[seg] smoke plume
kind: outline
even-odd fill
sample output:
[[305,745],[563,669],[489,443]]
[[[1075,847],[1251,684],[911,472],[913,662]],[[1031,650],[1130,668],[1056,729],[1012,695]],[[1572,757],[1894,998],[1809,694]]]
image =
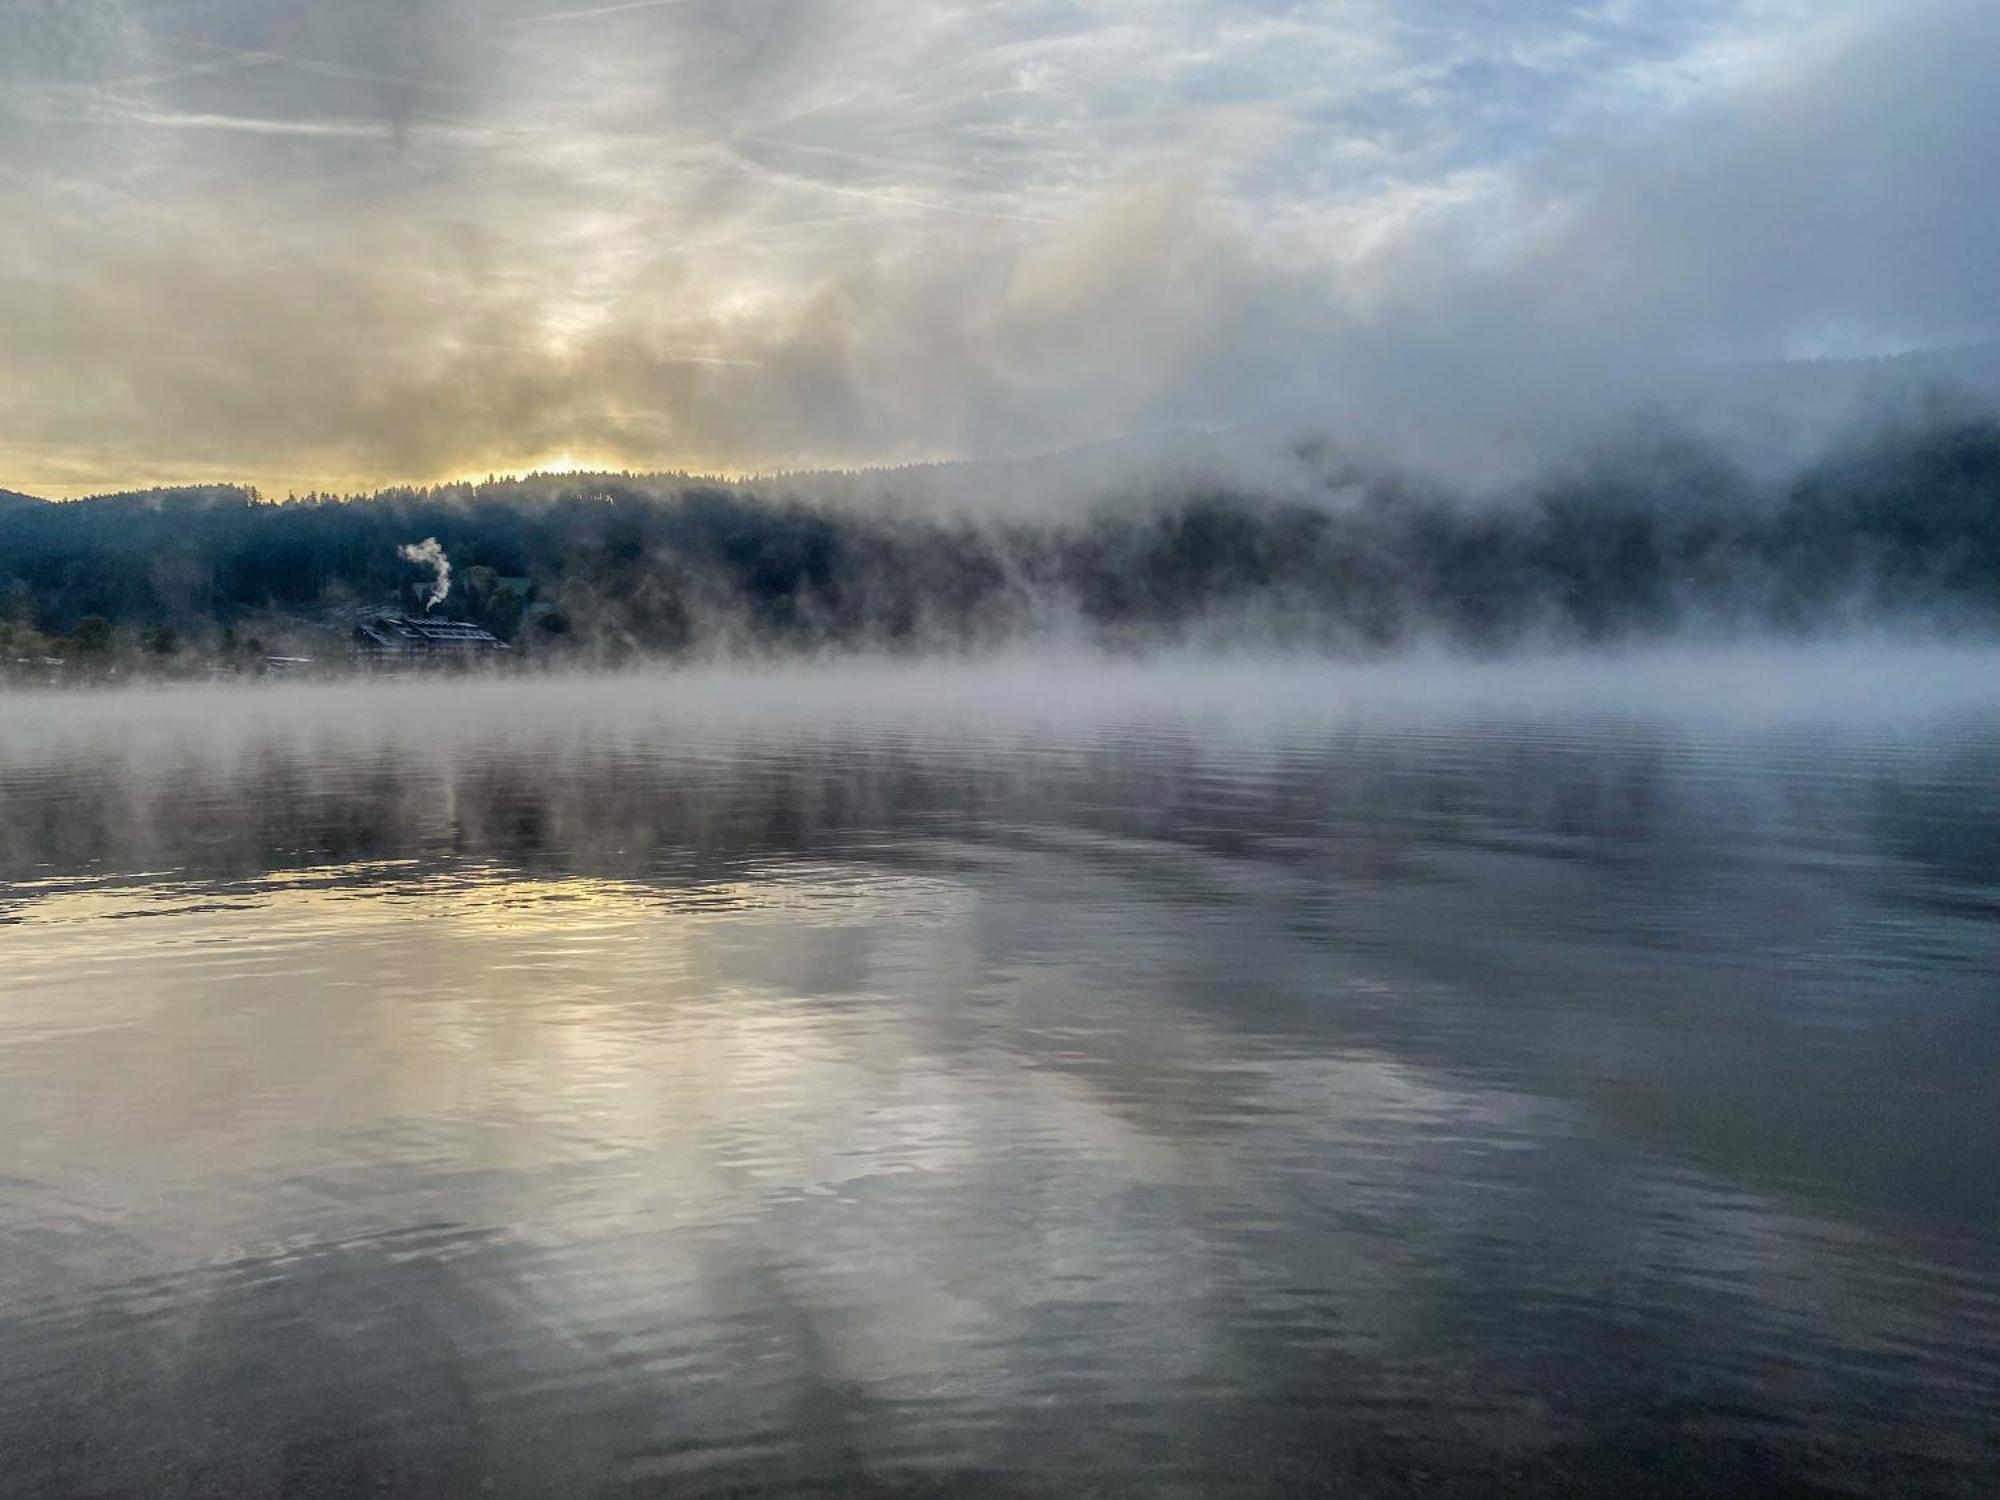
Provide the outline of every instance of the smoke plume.
[[434,572],[433,584],[423,605],[426,612],[443,602],[449,593],[451,581],[451,567],[448,557],[435,537],[427,537],[421,543],[401,545],[397,554],[407,561],[432,568]]

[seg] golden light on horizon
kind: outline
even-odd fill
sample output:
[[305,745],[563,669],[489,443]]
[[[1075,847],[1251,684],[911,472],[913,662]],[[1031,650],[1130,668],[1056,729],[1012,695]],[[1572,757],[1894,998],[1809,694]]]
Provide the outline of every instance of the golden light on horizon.
[[[619,472],[630,467],[627,463],[602,455],[580,455],[566,449],[553,454],[544,455],[533,460],[525,466],[507,471],[503,477],[516,478],[536,474],[562,474]],[[502,477],[498,470],[495,477]]]

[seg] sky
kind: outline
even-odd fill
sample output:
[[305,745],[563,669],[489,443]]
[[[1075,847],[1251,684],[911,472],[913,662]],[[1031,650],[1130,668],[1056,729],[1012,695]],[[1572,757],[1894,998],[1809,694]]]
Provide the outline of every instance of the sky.
[[234,480],[278,494],[556,468],[646,468],[728,473],[1034,454],[1136,433],[1293,421],[1407,453],[1479,454],[1643,389],[1659,372],[1722,362],[1874,355],[2000,335],[2000,13],[1989,0],[597,0],[0,0],[0,487],[63,496],[160,483]]

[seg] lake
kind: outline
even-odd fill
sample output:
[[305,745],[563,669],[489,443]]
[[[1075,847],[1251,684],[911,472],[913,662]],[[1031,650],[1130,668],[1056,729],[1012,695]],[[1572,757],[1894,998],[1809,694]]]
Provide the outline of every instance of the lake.
[[591,680],[247,686],[0,695],[0,1485],[8,1496],[854,1494],[1993,1496],[2000,1483],[2000,653],[1884,648],[1721,652],[1519,663],[1007,662],[718,669]]

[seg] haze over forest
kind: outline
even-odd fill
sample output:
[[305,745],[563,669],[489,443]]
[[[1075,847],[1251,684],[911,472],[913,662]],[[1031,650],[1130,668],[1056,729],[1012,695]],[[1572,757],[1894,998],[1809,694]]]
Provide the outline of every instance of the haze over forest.
[[[1690,440],[1635,436],[1500,497],[1478,499],[1308,445],[1250,468],[1238,461],[1104,461],[1125,480],[1051,499],[1055,478],[1084,465],[1004,465],[983,473],[812,475],[740,485],[675,476],[556,476],[271,503],[229,488],[158,491],[72,503],[0,502],[0,646],[107,661],[117,654],[163,667],[198,656],[339,653],[358,611],[426,607],[482,624],[522,652],[556,661],[798,648],[980,649],[1037,638],[1114,648],[1169,644],[1371,652],[1414,644],[1495,648],[1870,630],[1990,636],[2000,627],[2000,422],[1944,412],[1876,435],[1777,481],[1761,481]],[[1025,497],[1008,509],[978,497],[993,486]]]

